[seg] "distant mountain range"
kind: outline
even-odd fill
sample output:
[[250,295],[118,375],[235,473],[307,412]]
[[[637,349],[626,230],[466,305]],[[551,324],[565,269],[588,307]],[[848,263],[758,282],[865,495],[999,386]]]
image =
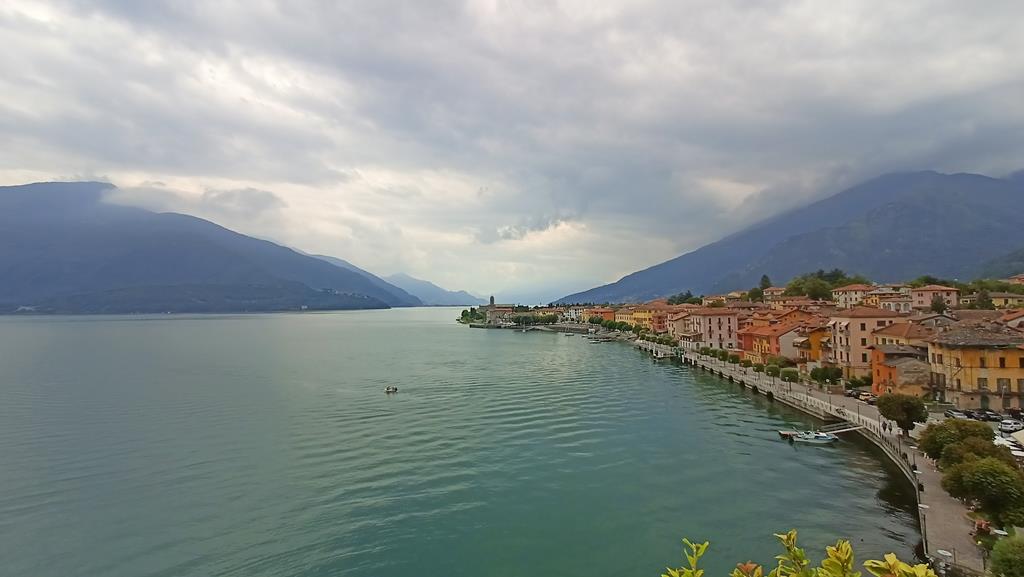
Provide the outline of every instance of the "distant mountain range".
[[430,282],[412,277],[403,273],[384,277],[390,283],[418,297],[425,305],[438,306],[473,306],[485,304],[487,301],[462,290],[456,291],[450,291],[442,288]]
[[836,267],[882,282],[905,280],[926,274],[949,278],[969,279],[994,270],[1003,261],[1010,270],[1022,255],[1013,256],[1009,253],[1024,246],[1024,172],[1002,179],[973,174],[944,174],[929,171],[883,175],[819,201],[765,221],[676,258],[629,275],[616,282],[558,299],[560,303],[589,302],[632,302],[648,300],[690,290],[696,295],[751,288],[765,273],[778,283],[805,272]]
[[223,312],[381,308],[420,305],[419,299],[367,272],[333,264],[273,243],[242,235],[200,218],[174,213],[160,213],[102,202],[104,194],[114,187],[110,184],[94,182],[42,183],[0,188],[0,314],[19,311],[73,313]]
[[398,304],[397,306],[421,306],[429,303],[399,286],[388,282],[377,276],[341,258],[324,255],[311,255],[317,258],[323,260],[334,265],[357,273],[363,276],[380,289],[390,294]]

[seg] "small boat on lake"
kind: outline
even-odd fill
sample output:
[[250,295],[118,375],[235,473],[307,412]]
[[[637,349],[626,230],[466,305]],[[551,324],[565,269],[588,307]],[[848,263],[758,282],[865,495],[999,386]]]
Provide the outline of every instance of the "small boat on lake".
[[387,386],[384,391],[387,394],[397,393],[398,391],[398,387],[396,386]]
[[792,442],[798,442],[812,444],[830,444],[839,440],[838,436],[832,433],[816,431],[779,431],[779,436]]

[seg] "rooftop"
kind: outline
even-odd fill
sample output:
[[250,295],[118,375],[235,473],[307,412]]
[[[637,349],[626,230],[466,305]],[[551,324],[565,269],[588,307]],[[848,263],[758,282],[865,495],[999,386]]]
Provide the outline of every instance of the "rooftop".
[[984,348],[1014,348],[1024,346],[1024,332],[997,323],[981,321],[963,321],[951,326],[931,339],[933,343],[952,348],[973,347]]
[[958,291],[959,289],[952,287],[945,286],[941,285],[935,285],[933,284],[911,289],[913,291]]
[[832,292],[842,292],[865,291],[870,291],[876,288],[870,285],[862,284],[851,284],[845,286],[839,287],[832,290]]
[[902,317],[899,313],[889,310],[871,307],[859,306],[848,309],[842,310],[835,312],[832,316],[836,318],[893,318]]
[[908,322],[898,322],[876,330],[872,334],[876,335],[915,339],[916,338],[921,339],[929,337],[935,334],[936,328]]

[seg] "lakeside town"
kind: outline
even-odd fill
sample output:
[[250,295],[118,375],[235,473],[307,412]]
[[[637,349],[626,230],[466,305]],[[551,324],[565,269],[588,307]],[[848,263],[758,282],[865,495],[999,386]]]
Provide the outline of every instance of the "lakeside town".
[[774,286],[767,276],[751,290],[700,296],[685,293],[641,303],[591,304],[533,307],[494,303],[462,311],[459,321],[476,327],[557,330],[586,334],[595,342],[627,340],[661,358],[675,358],[820,418],[844,430],[856,430],[882,450],[915,486],[925,557],[955,574],[984,574],[995,543],[1024,533],[1024,428],[1021,419],[1024,397],[1024,273],[1003,279],[985,279],[964,283],[925,276],[903,284],[878,284],[834,270],[813,273],[792,279],[786,286]]
[[641,303],[531,307],[493,303],[464,311],[460,321],[494,327],[506,327],[565,324],[586,327],[601,333],[620,333],[689,351],[716,349],[735,357],[738,363],[758,369],[773,367],[795,369],[801,380],[868,389],[871,394],[896,393],[911,395],[961,411],[994,411],[1019,417],[1024,404],[1024,273],[1002,280],[986,280],[958,286],[928,276],[906,284],[871,284],[866,279],[846,276],[842,271],[818,272],[794,279],[786,286],[772,286],[767,276],[751,291],[696,297],[687,293]]

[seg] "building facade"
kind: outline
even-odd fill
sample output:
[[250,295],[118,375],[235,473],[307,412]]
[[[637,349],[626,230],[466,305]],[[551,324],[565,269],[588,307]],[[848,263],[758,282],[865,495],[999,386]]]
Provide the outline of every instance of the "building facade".
[[1022,394],[1024,390],[1024,332],[996,323],[982,321],[972,322],[965,321],[950,327],[933,338],[928,346],[928,360],[930,364],[930,387],[935,399],[952,403],[959,408],[1021,409]]
[[882,309],[867,307],[855,307],[845,311],[839,311],[832,316],[828,324],[831,334],[828,363],[842,368],[845,379],[864,377],[871,373],[870,346],[874,344],[873,332],[894,323],[901,316],[897,313]]
[[927,309],[931,307],[934,300],[938,298],[949,308],[956,307],[959,303],[959,290],[955,288],[938,285],[929,285],[911,289],[912,306],[916,309]]

